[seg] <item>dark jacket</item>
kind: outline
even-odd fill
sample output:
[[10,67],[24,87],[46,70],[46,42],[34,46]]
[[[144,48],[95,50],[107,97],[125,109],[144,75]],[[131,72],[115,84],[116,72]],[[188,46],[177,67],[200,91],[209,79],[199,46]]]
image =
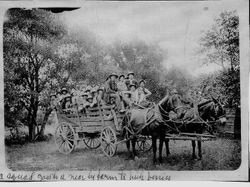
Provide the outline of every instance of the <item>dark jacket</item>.
[[111,79],[108,83],[108,87],[110,92],[112,93],[113,92],[117,92],[118,90],[117,86],[117,82],[112,80]]

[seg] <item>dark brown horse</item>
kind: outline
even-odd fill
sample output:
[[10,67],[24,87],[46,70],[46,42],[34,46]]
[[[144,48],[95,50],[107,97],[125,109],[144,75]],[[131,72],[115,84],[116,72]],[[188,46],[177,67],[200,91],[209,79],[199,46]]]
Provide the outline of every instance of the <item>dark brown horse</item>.
[[[213,134],[213,133],[215,129],[215,124],[219,124],[218,123],[223,124],[226,122],[225,111],[223,107],[219,101],[211,96],[211,100],[208,100],[200,104],[198,104],[197,108],[190,108],[185,111],[183,115],[182,120],[185,125],[180,126],[178,130],[183,133],[196,133],[201,134],[205,132],[205,131],[211,134]],[[197,141],[198,147],[198,154],[199,158],[202,158],[201,145],[201,140]],[[196,143],[193,139],[192,142],[193,153],[192,154],[193,158],[197,158],[196,157],[195,151]],[[169,145],[166,145],[167,152],[167,156],[170,152],[169,151]],[[209,123],[210,122],[215,122],[218,121],[217,123]]]
[[[171,124],[169,118],[169,112],[174,111],[180,116],[181,116],[183,121],[189,121],[193,119],[198,116],[201,118],[204,123],[195,123],[194,121],[182,126],[178,129],[179,132],[198,133],[202,133],[206,130],[212,133],[213,128],[208,128],[206,121],[214,121],[219,119],[224,122],[224,116],[225,112],[221,104],[215,99],[210,100],[202,104],[198,105],[198,115],[196,109],[189,106],[182,106],[179,95],[170,96],[166,95],[157,105],[148,109],[133,109],[129,110],[126,114],[123,122],[124,128],[124,133],[127,138],[131,139],[132,145],[132,157],[136,156],[135,145],[138,134],[146,135],[150,135],[152,138],[153,154],[153,158],[154,164],[156,161],[156,156],[157,146],[156,142],[158,138],[160,140],[159,147],[159,161],[162,162],[162,150],[163,144],[165,141],[166,149],[166,154],[169,155],[170,154],[169,147],[169,140],[165,138],[166,132],[171,133],[177,133],[176,128],[173,128],[175,124]],[[198,141],[199,158],[201,158],[201,141]],[[193,151],[193,157],[195,157],[195,141],[192,141]],[[127,145],[128,151],[130,146],[130,141],[127,141]]]
[[[130,109],[126,114],[123,121],[123,127],[124,129],[123,134],[127,139],[131,140],[132,146],[132,157],[134,158],[136,154],[135,145],[139,134],[140,135],[151,136],[152,138],[153,157],[153,161],[156,162],[157,140],[158,139],[160,139],[160,145],[161,147],[163,143],[165,138],[165,134],[167,126],[164,125],[164,120],[168,120],[168,116],[167,112],[164,111],[167,109],[163,110],[162,111],[162,107],[165,106],[165,102],[167,102],[168,94],[165,98],[160,101],[160,103],[149,108],[143,109]],[[161,162],[162,158],[162,149],[159,149],[159,159]],[[130,151],[130,141],[126,141],[127,145],[128,151]]]

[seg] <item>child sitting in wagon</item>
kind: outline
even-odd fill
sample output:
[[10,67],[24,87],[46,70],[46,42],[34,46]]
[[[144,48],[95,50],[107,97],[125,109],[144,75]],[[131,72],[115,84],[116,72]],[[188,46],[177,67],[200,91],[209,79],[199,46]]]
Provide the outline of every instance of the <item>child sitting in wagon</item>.
[[106,103],[104,99],[104,87],[99,87],[97,91],[98,94],[96,98],[97,99],[97,103],[99,106],[103,106],[107,104]]
[[67,94],[67,96],[66,94],[62,102],[62,110],[66,113],[72,113],[70,112],[74,111],[71,98],[71,95]]
[[87,100],[88,94],[86,93],[81,93],[81,97],[79,98],[78,103],[79,107],[78,105],[78,111],[84,113],[85,113],[85,109],[89,104]]
[[86,107],[87,108],[89,107],[92,108],[97,106],[97,100],[95,97],[94,99],[92,95],[89,95],[87,99],[88,104],[87,102]]

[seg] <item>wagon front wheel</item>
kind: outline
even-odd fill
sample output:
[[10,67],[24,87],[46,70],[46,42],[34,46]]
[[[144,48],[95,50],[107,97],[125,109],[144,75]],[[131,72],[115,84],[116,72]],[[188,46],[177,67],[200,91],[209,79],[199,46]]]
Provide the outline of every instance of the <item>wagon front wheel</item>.
[[70,124],[63,122],[56,128],[55,135],[55,142],[59,151],[60,152],[64,154],[68,154],[72,152],[74,149],[76,145],[76,136],[75,132],[73,128]]
[[108,126],[109,127],[106,127],[102,130],[100,138],[101,146],[103,152],[106,156],[111,157],[115,154],[117,147],[117,138],[115,132],[112,128]]

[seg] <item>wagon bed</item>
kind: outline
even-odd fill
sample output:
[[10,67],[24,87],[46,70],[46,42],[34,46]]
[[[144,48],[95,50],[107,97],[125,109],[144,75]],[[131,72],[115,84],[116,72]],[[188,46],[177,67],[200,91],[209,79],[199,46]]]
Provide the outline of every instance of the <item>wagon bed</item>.
[[[113,105],[107,106],[106,106],[98,108],[98,107],[86,109],[86,113],[79,113],[75,111],[68,113],[64,113],[60,112],[57,114],[58,116],[59,123],[64,121],[70,123],[77,133],[78,132],[93,133],[97,133],[101,131],[105,126],[111,126],[116,128],[118,127],[118,123],[120,123],[124,116],[124,114],[119,114],[114,111],[115,107]],[[116,119],[113,120],[109,119],[110,114],[111,115],[115,116]]]
[[[59,151],[64,154],[68,154],[72,152],[78,143],[79,141],[83,141],[89,149],[95,149],[101,146],[103,153],[108,156],[112,156],[115,154],[118,144],[122,143],[127,141],[128,139],[124,138],[122,134],[122,122],[125,115],[126,114],[117,112],[114,105],[110,105],[108,106],[104,106],[92,108],[88,108],[85,113],[80,113],[76,110],[68,111],[58,110],[57,115],[59,124],[55,132],[55,142]],[[150,150],[152,145],[150,141],[149,142],[150,137],[146,136],[138,136],[138,140],[137,144],[140,150],[146,151]]]

